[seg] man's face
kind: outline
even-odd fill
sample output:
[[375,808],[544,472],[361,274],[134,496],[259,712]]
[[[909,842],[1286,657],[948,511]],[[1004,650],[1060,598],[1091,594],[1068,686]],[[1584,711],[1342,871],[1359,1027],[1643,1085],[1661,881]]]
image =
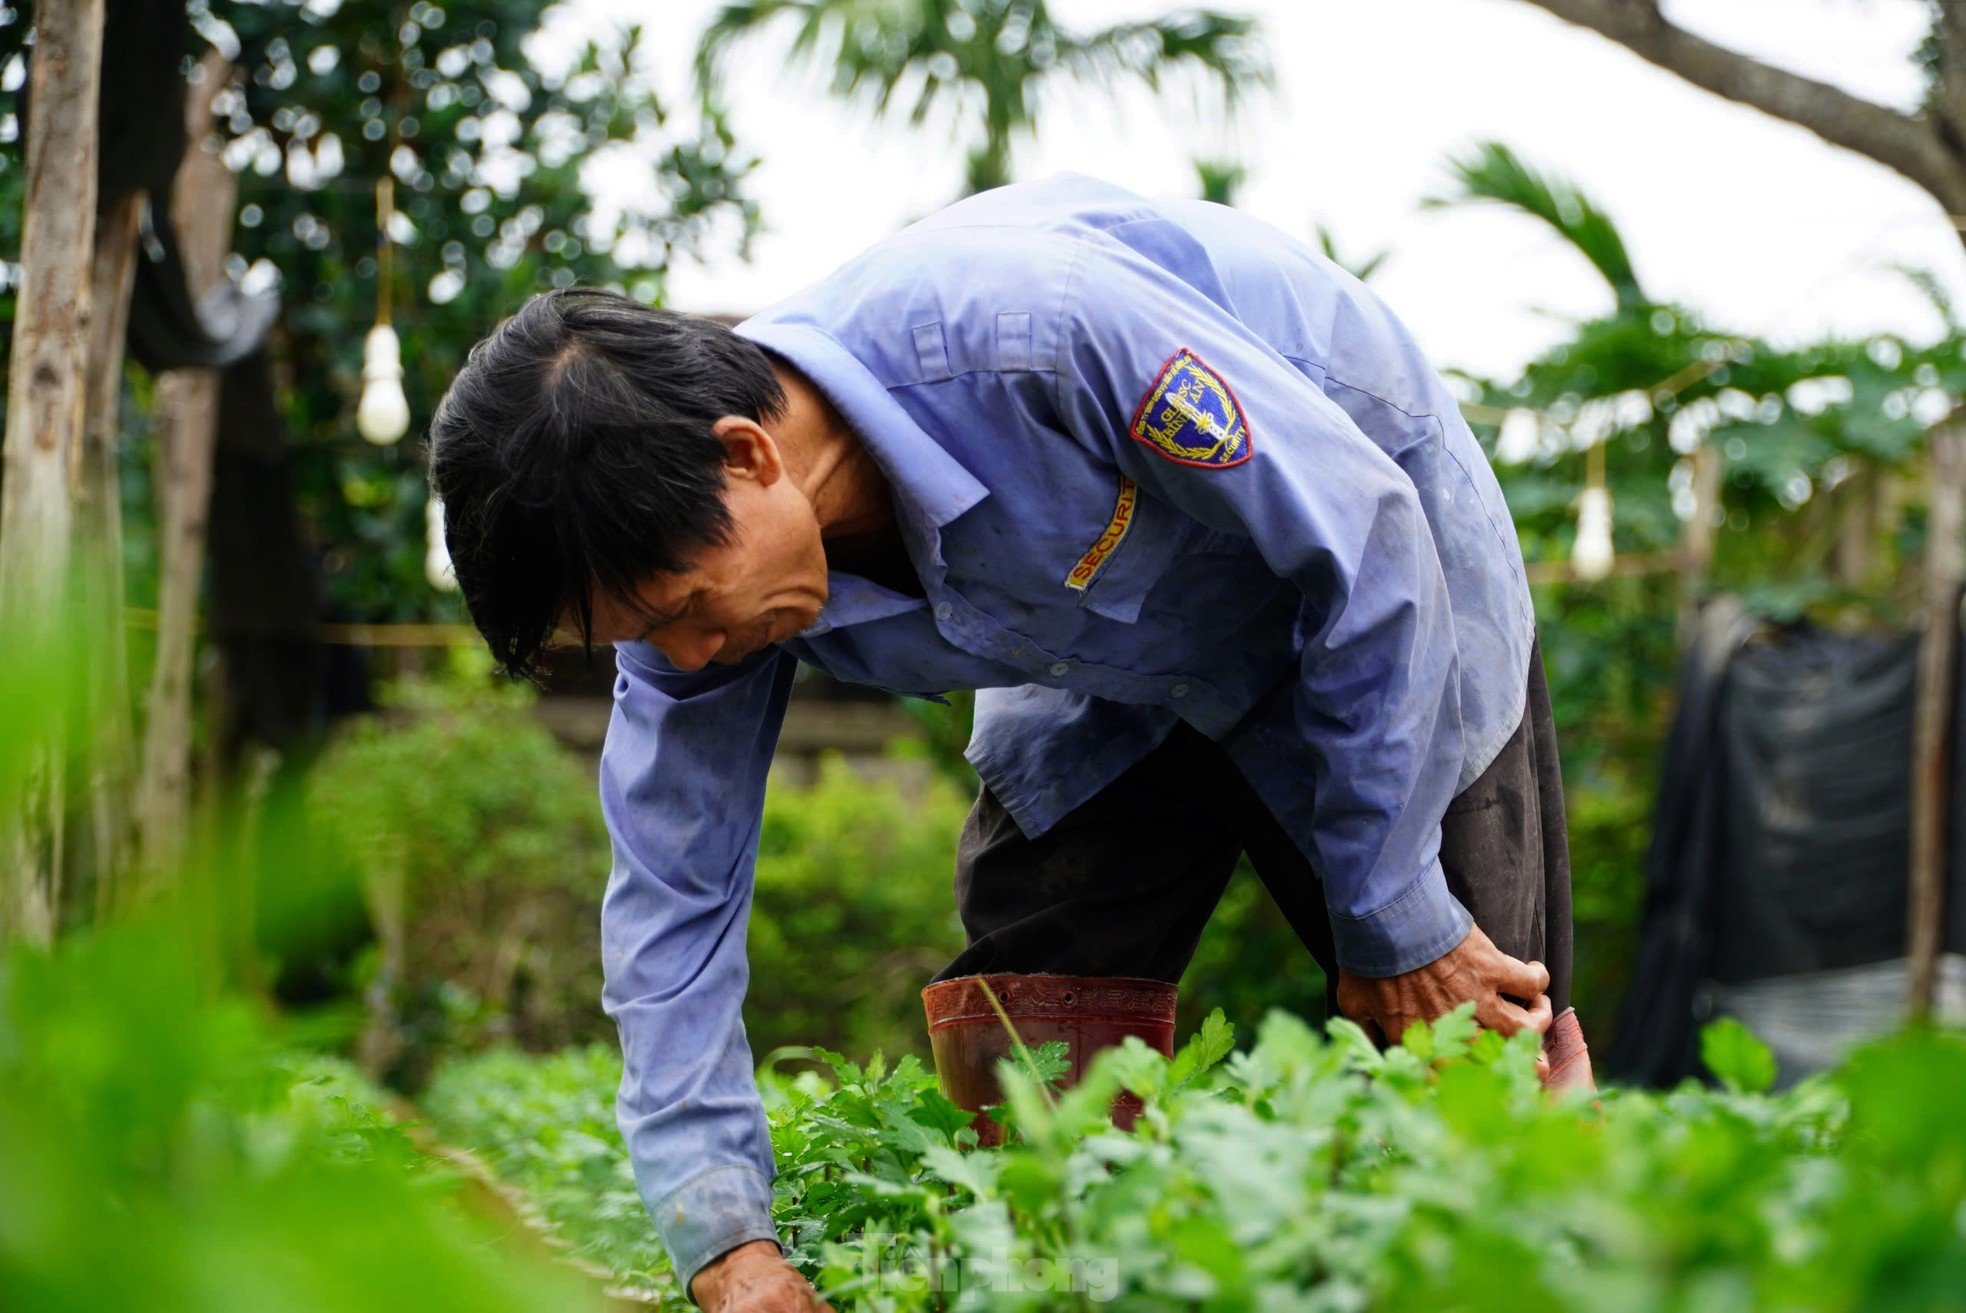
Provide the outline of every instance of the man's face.
[[609,644],[637,640],[650,642],[681,670],[696,671],[709,664],[733,664],[770,645],[794,637],[816,622],[828,596],[827,566],[818,521],[807,498],[786,474],[774,450],[761,452],[753,435],[746,433],[730,446],[724,499],[734,527],[729,543],[702,551],[687,571],[650,577],[638,588],[634,605],[597,593],[593,600],[593,642]]

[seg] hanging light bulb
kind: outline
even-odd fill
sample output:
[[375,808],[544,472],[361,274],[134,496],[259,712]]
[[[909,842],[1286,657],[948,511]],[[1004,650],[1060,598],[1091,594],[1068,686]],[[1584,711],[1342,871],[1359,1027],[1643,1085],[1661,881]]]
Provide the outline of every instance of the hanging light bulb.
[[433,494],[426,499],[426,552],[424,565],[426,577],[432,588],[442,592],[455,592],[458,585],[445,537],[443,503]]
[[356,415],[356,426],[362,437],[375,445],[389,445],[399,440],[409,430],[410,414],[402,383],[403,373],[399,340],[392,326],[384,321],[373,326],[365,337],[362,373],[363,387]]
[[1600,487],[1588,487],[1580,496],[1577,528],[1571,559],[1574,577],[1583,582],[1600,582],[1611,574],[1615,559],[1612,535],[1612,507],[1608,490]]
[[1588,583],[1600,582],[1611,575],[1616,559],[1612,531],[1612,500],[1605,484],[1603,447],[1601,443],[1589,449],[1587,483],[1579,498],[1577,527],[1571,555],[1572,573],[1577,580]]
[[393,210],[393,179],[386,174],[377,182],[377,321],[365,337],[361,394],[356,413],[356,428],[363,438],[376,445],[391,445],[407,433],[411,418],[404,390],[400,342],[392,326],[390,301],[393,266],[393,242],[390,232]]

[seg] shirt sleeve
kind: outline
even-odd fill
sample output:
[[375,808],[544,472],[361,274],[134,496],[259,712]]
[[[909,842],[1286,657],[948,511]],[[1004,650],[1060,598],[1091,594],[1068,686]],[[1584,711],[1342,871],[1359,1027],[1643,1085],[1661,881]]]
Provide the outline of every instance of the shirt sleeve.
[[769,1138],[740,1012],[748,979],[746,935],[765,784],[796,662],[775,647],[735,665],[682,674],[649,645],[636,643],[617,646],[614,707],[602,755],[601,796],[614,862],[602,909],[603,1005],[618,1026],[624,1065],[616,1112],[640,1192],[684,1287],[706,1263],[746,1241],[776,1238],[771,1215],[773,1166]]
[[1065,427],[1129,478],[1213,529],[1246,537],[1278,576],[1296,585],[1303,597],[1297,628],[1302,650],[1288,734],[1307,748],[1309,805],[1284,821],[1323,879],[1340,967],[1380,978],[1419,968],[1457,946],[1473,922],[1447,886],[1439,860],[1440,825],[1462,767],[1456,643],[1445,577],[1417,492],[1400,467],[1317,384],[1210,296],[1118,241],[1084,244],[1064,292],[1055,367],[1056,404]]

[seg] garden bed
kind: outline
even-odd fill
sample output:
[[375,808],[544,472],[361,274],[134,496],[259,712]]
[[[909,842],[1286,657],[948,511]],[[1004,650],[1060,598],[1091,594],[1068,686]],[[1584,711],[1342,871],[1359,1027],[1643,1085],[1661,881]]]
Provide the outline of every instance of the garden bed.
[[[1326,1037],[1281,1012],[1266,1019],[1249,1050],[1232,1054],[1229,1028],[1214,1017],[1171,1063],[1136,1045],[1105,1055],[1075,1091],[1050,1089],[1044,1070],[1008,1073],[1003,1117],[1017,1132],[1006,1149],[971,1151],[967,1120],[914,1059],[860,1066],[827,1053],[832,1076],[766,1077],[765,1089],[778,1165],[777,1212],[793,1260],[840,1310],[1046,1309],[1118,1302],[1127,1309],[1739,1309],[1852,1310],[1956,1308],[1966,1263],[1966,1125],[1956,1115],[1957,1090],[1966,1087],[1966,1038],[1916,1033],[1858,1052],[1841,1072],[1772,1097],[1767,1052],[1731,1022],[1709,1031],[1705,1052],[1725,1086],[1551,1101],[1537,1087],[1530,1046],[1476,1033],[1464,1016],[1446,1018],[1383,1055],[1342,1021]],[[538,1060],[504,1052],[458,1061],[439,1073],[425,1107],[444,1138],[473,1148],[508,1182],[524,1189],[574,1252],[681,1309],[612,1125],[618,1058],[598,1046]],[[1146,1105],[1135,1134],[1112,1131],[1105,1111],[1121,1087]]]

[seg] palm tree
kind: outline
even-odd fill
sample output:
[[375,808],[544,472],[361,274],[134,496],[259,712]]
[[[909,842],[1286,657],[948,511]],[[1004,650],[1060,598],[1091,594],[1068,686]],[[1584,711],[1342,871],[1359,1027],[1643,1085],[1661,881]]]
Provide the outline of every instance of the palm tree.
[[[1891,558],[1881,524],[1882,476],[1900,477],[1918,457],[1926,425],[1909,407],[1920,387],[1950,397],[1948,378],[1966,377],[1955,357],[1963,331],[1943,294],[1933,302],[1950,329],[1937,345],[1840,340],[1784,345],[1724,330],[1690,306],[1655,299],[1636,274],[1628,247],[1611,216],[1570,180],[1539,170],[1500,143],[1485,143],[1448,163],[1452,187],[1428,205],[1497,204],[1543,223],[1596,269],[1616,301],[1606,313],[1574,324],[1568,337],[1525,365],[1514,381],[1470,379],[1479,392],[1468,416],[1487,442],[1536,456],[1500,469],[1524,543],[1560,554],[1569,532],[1569,505],[1594,462],[1616,497],[1620,549],[1639,554],[1671,551],[1679,543],[1689,487],[1681,460],[1701,448],[1725,470],[1724,498],[1736,524],[1716,547],[1715,576],[1753,581],[1796,580],[1782,604],[1817,598],[1830,574],[1856,591]],[[1931,287],[1930,277],[1906,270],[1916,285]],[[1521,444],[1501,441],[1505,422]]]
[[696,61],[698,87],[706,93],[718,80],[723,60],[734,45],[767,27],[790,27],[792,60],[827,72],[830,92],[869,111],[878,121],[905,106],[908,124],[918,127],[934,113],[949,114],[967,151],[966,192],[974,193],[1009,182],[1013,147],[1036,131],[1037,108],[1047,84],[1062,77],[1105,90],[1131,79],[1159,93],[1177,72],[1197,78],[1201,90],[1218,93],[1225,112],[1233,113],[1247,91],[1268,87],[1272,77],[1255,19],[1195,9],[1087,32],[1070,31],[1054,21],[1044,0],[733,0],[721,9],[700,40]]

